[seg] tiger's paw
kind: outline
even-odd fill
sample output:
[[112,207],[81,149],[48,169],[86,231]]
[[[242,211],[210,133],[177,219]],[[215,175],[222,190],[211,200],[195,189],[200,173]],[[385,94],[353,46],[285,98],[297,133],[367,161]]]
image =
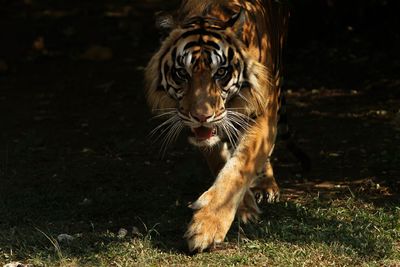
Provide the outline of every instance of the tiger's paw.
[[272,203],[279,202],[280,194],[280,189],[278,185],[273,177],[267,177],[263,179],[262,179],[256,187],[252,189],[253,192],[255,196],[256,202],[260,204],[261,202]]
[[188,247],[191,252],[201,252],[210,247],[223,241],[231,225],[236,210],[228,207],[233,207],[227,203],[221,204],[217,206],[212,200],[213,192],[209,190],[200,197],[190,208],[197,209],[193,217],[184,236],[187,239]]

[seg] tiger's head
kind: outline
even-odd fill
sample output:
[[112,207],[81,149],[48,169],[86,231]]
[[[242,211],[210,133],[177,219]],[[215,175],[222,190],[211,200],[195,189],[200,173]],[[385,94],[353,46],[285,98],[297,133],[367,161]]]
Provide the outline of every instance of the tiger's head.
[[251,117],[263,113],[266,107],[268,96],[268,74],[266,69],[250,52],[239,36],[243,34],[243,25],[244,17],[240,12],[227,21],[221,21],[196,17],[191,19],[180,25],[168,24],[174,25],[168,36],[162,43],[161,47],[150,60],[145,72],[147,101],[153,112],[167,119],[153,131],[165,135],[165,145],[176,139],[182,129],[189,129],[189,142],[196,146],[203,147],[209,147],[218,143],[221,139],[226,138],[233,143],[240,136],[240,132],[250,123]]

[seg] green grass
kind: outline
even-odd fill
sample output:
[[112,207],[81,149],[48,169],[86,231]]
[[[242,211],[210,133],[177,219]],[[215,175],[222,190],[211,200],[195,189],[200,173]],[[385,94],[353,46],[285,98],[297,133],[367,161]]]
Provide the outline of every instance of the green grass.
[[53,231],[62,228],[62,225],[48,225],[49,229],[41,229],[25,226],[16,228],[2,229],[0,233],[0,263],[18,260],[38,266],[141,266],[145,265],[156,266],[184,266],[337,266],[396,266],[400,264],[400,209],[396,207],[377,207],[353,197],[325,201],[308,196],[293,202],[284,202],[268,206],[258,223],[250,225],[239,225],[235,222],[229,234],[226,242],[213,251],[192,256],[187,255],[175,247],[170,247],[166,239],[180,239],[156,225],[150,229],[143,224],[140,229],[140,233],[130,231],[126,237],[120,239],[115,231],[86,231],[82,229],[74,234],[75,239],[70,242],[60,243],[56,241],[57,234]]

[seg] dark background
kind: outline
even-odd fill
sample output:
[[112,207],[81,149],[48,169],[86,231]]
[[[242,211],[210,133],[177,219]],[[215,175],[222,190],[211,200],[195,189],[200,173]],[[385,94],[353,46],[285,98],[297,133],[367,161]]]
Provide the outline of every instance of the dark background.
[[[183,145],[171,148],[162,160],[159,156],[159,146],[149,141],[148,134],[158,122],[150,120],[143,94],[143,70],[148,60],[159,44],[153,17],[155,11],[174,8],[174,1],[118,1],[16,0],[0,1],[0,227],[7,229],[14,226],[44,224],[49,228],[67,232],[82,231],[92,220],[104,229],[129,225],[138,218],[150,225],[163,220],[163,233],[170,231],[179,240],[183,230],[178,227],[182,214],[189,220],[190,212],[185,206],[209,186],[212,180],[205,164],[195,151]],[[380,205],[398,202],[399,185],[400,109],[400,64],[399,49],[400,45],[398,1],[359,0],[355,1],[316,0],[312,1],[292,1],[292,14],[288,44],[285,56],[285,86],[288,91],[289,118],[301,147],[311,156],[313,167],[311,173],[303,174],[296,162],[283,148],[276,148],[274,163],[278,180],[283,189],[284,199],[295,198],[296,194],[321,191],[339,196],[343,192],[332,185],[339,184],[350,186],[359,197]]]

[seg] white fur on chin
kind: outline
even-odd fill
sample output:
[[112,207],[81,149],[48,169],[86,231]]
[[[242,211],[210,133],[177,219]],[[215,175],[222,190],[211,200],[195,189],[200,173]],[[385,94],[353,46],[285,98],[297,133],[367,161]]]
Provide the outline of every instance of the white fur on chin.
[[205,140],[201,140],[201,141],[197,139],[198,138],[192,136],[188,137],[188,139],[189,143],[195,146],[200,147],[211,147],[215,145],[220,142],[220,137],[216,135]]

